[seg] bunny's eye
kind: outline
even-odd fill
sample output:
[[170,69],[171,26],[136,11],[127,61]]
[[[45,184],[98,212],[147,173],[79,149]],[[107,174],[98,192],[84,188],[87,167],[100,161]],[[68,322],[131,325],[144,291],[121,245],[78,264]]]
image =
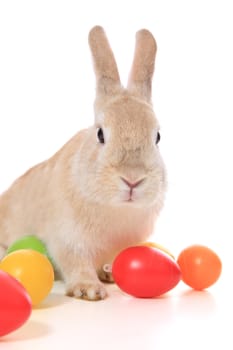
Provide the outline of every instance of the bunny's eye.
[[104,138],[104,134],[102,128],[98,128],[97,133],[97,137],[99,142],[103,144],[105,142]]
[[158,144],[161,138],[160,134],[161,133],[157,132],[156,140],[156,144]]

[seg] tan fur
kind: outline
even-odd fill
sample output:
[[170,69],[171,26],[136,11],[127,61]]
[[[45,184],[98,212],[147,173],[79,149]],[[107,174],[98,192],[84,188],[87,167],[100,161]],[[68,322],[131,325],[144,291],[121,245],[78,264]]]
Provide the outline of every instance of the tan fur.
[[[102,27],[97,26],[92,29],[89,35],[89,42],[93,58],[96,76],[95,124],[90,128],[80,131],[50,159],[34,167],[16,181],[0,198],[0,254],[19,237],[28,234],[37,235],[45,242],[58,270],[66,284],[67,294],[92,300],[103,299],[106,295],[106,290],[99,278],[108,280],[109,276],[104,276],[101,266],[112,261],[119,251],[147,239],[153,231],[155,221],[162,207],[166,185],[164,165],[155,142],[159,127],[151,105],[151,82],[153,73],[156,45],[152,34],[145,30],[138,32],[134,59],[127,91],[121,85],[119,75],[114,57]],[[100,126],[104,130],[105,144],[99,143],[97,139],[97,131]],[[131,192],[125,180],[132,183],[141,182]]]
[[131,71],[128,82],[128,90],[132,93],[139,97],[143,98],[149,102],[151,102],[151,90],[152,78],[154,70],[154,58],[156,54],[157,48],[156,41],[148,30],[144,29],[137,32],[134,59]]

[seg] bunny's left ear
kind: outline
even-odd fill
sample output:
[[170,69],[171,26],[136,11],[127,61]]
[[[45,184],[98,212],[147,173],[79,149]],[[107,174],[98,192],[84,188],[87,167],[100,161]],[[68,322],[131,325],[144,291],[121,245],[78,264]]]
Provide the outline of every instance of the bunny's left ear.
[[136,41],[134,57],[130,75],[129,77],[127,89],[135,95],[144,99],[148,102],[151,102],[151,97],[152,79],[154,71],[155,55],[156,55],[157,47],[156,42],[152,34],[146,29],[142,29],[136,33]]

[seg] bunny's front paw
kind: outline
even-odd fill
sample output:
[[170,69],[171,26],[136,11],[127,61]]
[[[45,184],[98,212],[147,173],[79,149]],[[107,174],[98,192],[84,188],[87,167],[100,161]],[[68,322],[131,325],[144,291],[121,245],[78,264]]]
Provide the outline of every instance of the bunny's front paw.
[[84,281],[86,282],[81,282],[76,284],[74,287],[68,288],[66,294],[69,296],[75,296],[73,297],[94,301],[101,300],[106,298],[107,294],[106,290],[102,283],[98,282],[88,281]]

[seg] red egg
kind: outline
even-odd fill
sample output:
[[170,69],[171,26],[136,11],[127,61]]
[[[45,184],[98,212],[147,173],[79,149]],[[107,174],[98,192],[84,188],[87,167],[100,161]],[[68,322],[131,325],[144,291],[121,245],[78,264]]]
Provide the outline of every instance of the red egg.
[[30,297],[24,287],[14,278],[7,273],[0,270],[0,336],[3,336],[15,330],[24,324],[30,316],[32,308],[31,303]]
[[176,286],[180,280],[181,276],[180,268],[176,262],[166,254],[159,249],[143,246],[135,246],[123,250],[115,259],[112,266],[112,271],[113,277],[117,285],[125,292],[136,297],[145,298],[150,298],[157,297],[167,292]]

